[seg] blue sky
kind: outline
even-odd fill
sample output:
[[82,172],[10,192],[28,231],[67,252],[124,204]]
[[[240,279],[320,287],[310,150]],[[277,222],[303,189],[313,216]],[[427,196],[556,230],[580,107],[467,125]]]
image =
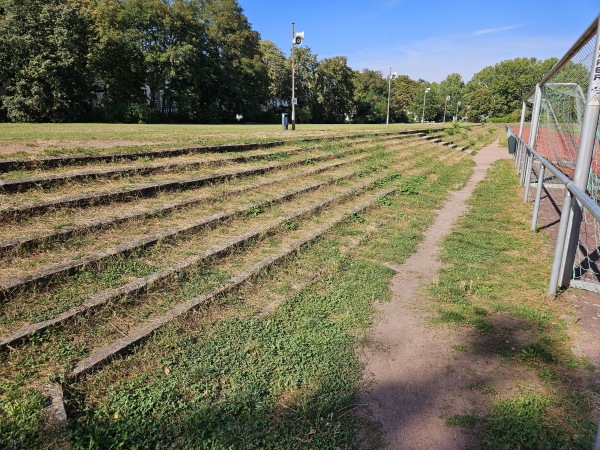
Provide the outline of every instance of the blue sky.
[[291,23],[295,22],[297,31],[305,31],[305,42],[320,59],[335,56],[346,56],[350,67],[359,70],[366,68],[380,70],[387,74],[389,69],[412,78],[439,82],[452,72],[461,74],[465,82],[484,67],[518,57],[533,57],[544,59],[554,56],[561,58],[600,13],[600,0],[511,0],[495,1],[449,0],[445,1],[409,0],[298,0],[294,1],[258,0],[238,0],[254,30],[258,31],[263,39],[272,41],[288,55],[291,44]]

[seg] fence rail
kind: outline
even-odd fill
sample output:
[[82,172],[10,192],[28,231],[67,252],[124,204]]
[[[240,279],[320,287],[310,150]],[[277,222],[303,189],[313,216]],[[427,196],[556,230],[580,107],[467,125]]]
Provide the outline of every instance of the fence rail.
[[[576,42],[524,100],[518,137],[514,131],[507,128],[509,139],[514,139],[515,157],[521,184],[525,185],[525,202],[529,201],[529,192],[533,176],[538,180],[532,227],[535,231],[546,170],[550,171],[555,178],[566,187],[565,191],[549,289],[549,294],[553,296],[560,287],[574,286],[600,291],[600,269],[594,269],[600,258],[600,159],[600,128],[599,124],[600,104],[600,16],[598,16]],[[525,118],[529,106],[532,112],[530,125],[526,127]],[[539,164],[539,172],[535,173],[534,164]]]

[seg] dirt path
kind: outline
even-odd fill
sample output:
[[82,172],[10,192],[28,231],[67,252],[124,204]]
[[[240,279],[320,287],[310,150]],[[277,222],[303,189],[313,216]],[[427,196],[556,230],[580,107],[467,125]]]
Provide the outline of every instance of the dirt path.
[[[484,148],[474,156],[475,166],[473,176],[462,190],[452,193],[433,224],[425,234],[424,239],[417,251],[402,266],[390,267],[397,272],[391,283],[393,296],[390,302],[380,305],[381,320],[369,337],[371,344],[364,350],[367,378],[373,384],[360,396],[366,413],[381,424],[386,449],[401,449],[431,448],[440,449],[464,449],[472,446],[471,437],[445,425],[445,417],[472,409],[476,400],[471,396],[465,395],[463,378],[467,375],[457,362],[456,350],[451,347],[463,341],[467,337],[454,330],[436,329],[427,326],[424,305],[420,302],[422,289],[431,283],[442,265],[436,257],[441,241],[451,230],[455,222],[467,209],[466,203],[476,186],[485,176],[490,165],[496,160],[510,157],[507,151],[496,142]],[[478,368],[470,367],[472,374],[492,369],[494,362],[483,359],[477,362]]]

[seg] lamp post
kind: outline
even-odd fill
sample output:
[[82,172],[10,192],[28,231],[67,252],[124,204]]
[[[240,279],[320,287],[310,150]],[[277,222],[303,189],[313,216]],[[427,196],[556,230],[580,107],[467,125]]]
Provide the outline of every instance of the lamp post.
[[451,96],[447,95],[445,100],[444,115],[443,119],[443,123],[445,123],[446,116],[447,104],[450,99],[450,97]]
[[392,69],[390,66],[390,71],[388,87],[388,94],[387,113],[386,126],[389,127],[390,109],[391,86],[391,81],[396,78],[397,74],[396,72],[392,73]]
[[426,95],[430,92],[430,88],[427,88],[424,93],[423,110],[422,118],[421,123],[424,123],[425,105],[426,99]]
[[304,38],[304,32],[295,33],[294,24],[292,22],[292,50],[291,54],[292,78],[292,94],[291,98],[292,104],[292,115],[291,119],[292,123],[292,130],[295,130],[296,120],[295,111],[295,107],[297,103],[297,99],[295,95],[295,72],[294,55],[295,45],[300,45]]
[[461,105],[461,101],[459,101],[457,102],[456,111],[456,122],[458,122],[459,121],[458,116],[459,106]]
[[467,121],[469,121],[469,111],[471,107],[470,105],[467,105]]
[[292,72],[292,93],[291,97],[292,105],[292,115],[291,119],[292,125],[292,130],[295,130],[296,119],[295,118],[295,105],[296,101],[295,92],[295,69],[294,58],[295,40],[294,23],[292,23],[292,56],[291,60]]

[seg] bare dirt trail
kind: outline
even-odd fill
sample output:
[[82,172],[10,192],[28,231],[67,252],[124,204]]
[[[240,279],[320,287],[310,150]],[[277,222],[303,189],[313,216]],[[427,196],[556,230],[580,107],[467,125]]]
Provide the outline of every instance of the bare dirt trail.
[[444,420],[450,415],[463,413],[477,405],[476,393],[466,394],[464,389],[465,379],[474,375],[484,376],[493,372],[497,376],[498,367],[492,358],[480,357],[476,363],[477,367],[461,367],[468,361],[457,361],[462,358],[453,347],[470,338],[461,331],[445,329],[433,329],[427,325],[421,290],[432,282],[442,264],[436,257],[441,241],[452,229],[455,222],[467,209],[466,203],[476,186],[485,176],[490,165],[498,159],[510,158],[508,151],[496,142],[479,151],[474,157],[475,165],[473,175],[464,188],[451,194],[416,252],[403,265],[389,267],[397,272],[391,283],[392,300],[378,307],[381,318],[369,337],[370,344],[364,351],[367,381],[371,381],[369,388],[360,395],[364,409],[361,413],[381,423],[385,449],[464,449],[474,446],[471,437],[460,432],[458,428],[447,427]]

